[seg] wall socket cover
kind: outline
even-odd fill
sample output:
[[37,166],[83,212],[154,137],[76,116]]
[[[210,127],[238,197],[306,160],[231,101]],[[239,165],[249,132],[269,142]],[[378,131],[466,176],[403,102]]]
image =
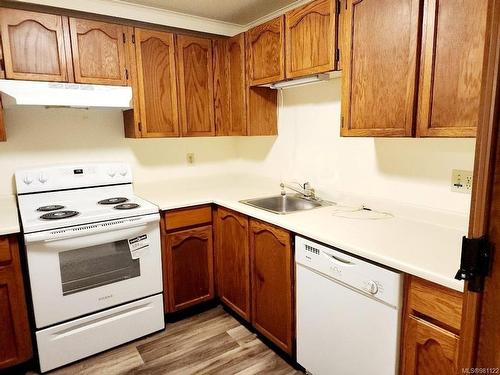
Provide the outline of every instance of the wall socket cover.
[[472,190],[472,186],[473,176],[472,171],[463,170],[459,170],[453,169],[452,172],[451,190],[454,192],[466,193],[470,194]]

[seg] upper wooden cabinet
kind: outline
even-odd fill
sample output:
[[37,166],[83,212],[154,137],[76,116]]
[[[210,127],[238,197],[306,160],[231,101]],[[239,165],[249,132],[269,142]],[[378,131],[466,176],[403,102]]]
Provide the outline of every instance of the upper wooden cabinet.
[[177,57],[180,115],[180,119],[182,136],[208,136],[215,135],[214,114],[213,78],[212,55],[212,43],[210,39],[181,35],[177,35]]
[[217,135],[247,135],[246,91],[245,46],[245,38],[244,34],[240,34],[228,39],[218,39],[214,41],[214,85],[215,107],[215,123],[217,131]]
[[420,0],[346,0],[345,19],[344,51],[347,55],[343,67],[343,82],[341,131],[343,136],[412,136],[413,130],[416,95],[419,19]]
[[216,237],[216,259],[217,285],[218,295],[222,301],[247,321],[250,321],[250,260],[248,236],[249,224],[248,217],[238,213],[219,207],[217,209],[215,239]]
[[126,40],[125,27],[121,25],[74,18],[69,18],[75,82],[82,83],[86,83],[116,85],[127,85],[127,77],[125,53],[125,44]]
[[280,81],[285,79],[285,68],[284,64],[285,58],[284,31],[284,15],[255,27],[247,31],[246,40],[247,46],[248,72],[248,80],[249,85],[260,85]]
[[467,136],[472,137],[476,135],[476,130],[479,119],[479,111],[481,92],[486,29],[487,1],[425,0],[424,15],[419,106],[417,136],[441,136],[448,137]]
[[336,0],[316,0],[286,13],[285,19],[286,61],[286,77],[291,78],[329,71],[336,70],[337,26]]
[[31,358],[32,352],[31,337],[28,320],[28,315],[25,297],[19,251],[17,240],[14,236],[5,237],[0,237],[0,370],[26,361]]
[[289,232],[275,226],[255,220],[250,220],[250,236],[252,308],[252,323],[255,328],[285,352],[291,354],[293,350],[295,317],[294,304],[294,276],[293,259],[291,243],[291,236]]
[[71,54],[67,32],[67,18],[62,16],[12,9],[0,8],[0,29],[6,78],[12,79],[68,82],[68,70],[66,53]]
[[174,34],[141,29],[135,29],[135,53],[137,68],[138,93],[140,105],[140,129],[142,137],[159,137],[180,136],[179,128],[177,94],[177,74],[175,66]]

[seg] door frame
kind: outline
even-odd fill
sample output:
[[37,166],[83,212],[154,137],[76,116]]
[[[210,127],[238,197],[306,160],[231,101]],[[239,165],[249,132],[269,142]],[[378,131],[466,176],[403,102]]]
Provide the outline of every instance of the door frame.
[[[500,160],[495,160],[498,134],[500,129],[499,124],[500,100],[500,73],[499,69],[500,61],[500,0],[489,0],[487,22],[485,46],[485,57],[483,65],[483,82],[478,129],[476,143],[472,194],[468,238],[478,238],[488,233],[494,173],[500,169]],[[480,334],[481,307],[483,302],[483,294],[469,291],[466,281],[463,304],[462,323],[460,338],[457,374],[462,374],[462,369],[475,367],[478,354],[478,342]],[[500,274],[492,273],[487,277],[498,279]]]

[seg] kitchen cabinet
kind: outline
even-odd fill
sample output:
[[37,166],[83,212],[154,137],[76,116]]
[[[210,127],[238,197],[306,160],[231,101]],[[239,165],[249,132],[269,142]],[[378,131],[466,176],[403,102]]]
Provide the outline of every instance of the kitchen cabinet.
[[217,289],[218,295],[222,302],[228,306],[245,320],[250,322],[250,264],[249,241],[249,221],[247,216],[238,213],[218,206],[216,213],[215,237],[216,241],[216,257]]
[[467,1],[441,0],[425,0],[424,13],[421,68],[421,77],[420,81],[417,136],[425,137],[474,137],[479,120],[482,76],[485,53],[486,19],[488,1],[473,2]]
[[174,312],[213,299],[214,295],[213,252],[211,206],[202,206],[192,208],[169,211],[165,213],[162,225],[162,244],[164,283],[164,294],[165,312]]
[[68,32],[67,17],[57,15],[5,8],[0,8],[0,29],[3,52],[3,57],[5,73],[5,77],[9,79],[52,81],[66,82],[72,79],[71,50]]
[[459,335],[461,323],[462,293],[458,292],[409,275],[406,279],[406,306],[403,319],[404,323],[402,345],[401,373],[407,375],[426,374],[430,373],[438,375],[455,375],[457,367]]
[[127,85],[128,78],[128,74],[125,57],[125,47],[126,39],[125,26],[96,21],[73,18],[69,18],[70,32],[73,61],[75,82],[80,83],[111,85]]
[[222,136],[247,135],[246,89],[245,48],[245,38],[243,33],[230,38],[214,40],[214,86],[215,108],[215,124],[218,136]]
[[248,82],[250,86],[262,85],[284,80],[285,78],[285,65],[284,22],[284,15],[257,26],[247,31],[246,36],[248,67]]
[[250,219],[250,231],[251,285],[251,299],[252,313],[251,320],[252,324],[257,330],[285,352],[289,354],[293,353],[295,320],[294,303],[294,273],[291,234],[285,230],[266,223]]
[[0,370],[29,360],[32,356],[32,351],[31,336],[29,327],[23,280],[20,261],[19,249],[16,236],[2,236],[0,239]]
[[261,87],[255,87],[247,86],[247,135],[252,136],[263,136],[278,135],[277,120],[278,115],[277,106],[277,100],[278,90]]
[[337,17],[336,6],[337,2],[333,0],[316,0],[294,9],[286,13],[285,17],[286,65],[286,78],[292,78],[335,70],[336,66],[337,32]]
[[137,80],[139,101],[140,113],[140,129],[142,137],[175,137],[180,135],[179,127],[177,93],[177,73],[175,63],[174,34],[135,28],[135,58],[137,69]]
[[214,109],[212,51],[212,43],[210,39],[181,35],[177,35],[176,53],[178,72],[179,98],[181,131],[182,136],[215,136]]
[[417,68],[420,0],[346,0],[344,12],[344,54],[346,54],[343,66],[341,135],[346,136],[411,136],[413,132],[416,97]]

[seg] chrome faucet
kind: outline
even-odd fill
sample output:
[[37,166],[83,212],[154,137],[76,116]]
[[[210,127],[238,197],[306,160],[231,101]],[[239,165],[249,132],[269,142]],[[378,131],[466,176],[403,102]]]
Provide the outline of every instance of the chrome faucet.
[[304,184],[299,184],[301,183],[294,182],[294,184],[298,184],[299,188],[292,186],[289,184],[282,182],[280,183],[281,191],[281,195],[284,196],[286,195],[286,189],[289,189],[294,191],[299,194],[303,198],[311,200],[319,200],[316,196],[315,191],[311,186],[309,182],[305,182]]

